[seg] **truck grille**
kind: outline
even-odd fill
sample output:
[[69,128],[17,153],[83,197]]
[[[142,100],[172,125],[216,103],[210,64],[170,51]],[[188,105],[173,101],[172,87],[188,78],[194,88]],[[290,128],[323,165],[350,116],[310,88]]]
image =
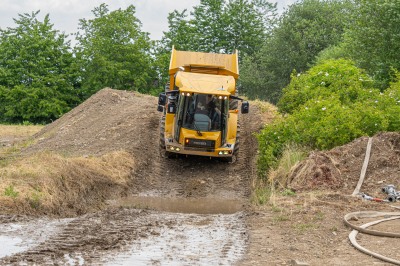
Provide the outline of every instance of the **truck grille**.
[[214,140],[210,140],[194,139],[187,138],[186,140],[185,138],[185,147],[201,148],[208,149],[214,149],[215,145],[215,141]]

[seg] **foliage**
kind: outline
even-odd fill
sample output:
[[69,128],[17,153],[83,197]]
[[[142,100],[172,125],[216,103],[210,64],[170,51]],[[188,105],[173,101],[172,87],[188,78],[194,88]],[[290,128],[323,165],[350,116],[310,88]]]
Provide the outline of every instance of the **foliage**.
[[[303,160],[308,154],[308,149],[302,146],[298,145],[294,143],[286,143],[283,147],[282,154],[276,164],[276,167],[270,168],[268,175],[268,183],[271,191],[277,188],[286,188],[288,183],[288,179],[292,168],[299,162]],[[287,195],[291,194],[289,189],[285,189],[283,194]]]
[[230,1],[222,0],[201,0],[199,5],[195,6],[189,17],[186,10],[180,12],[176,10],[168,15],[169,31],[164,33],[161,44],[166,50],[171,49],[172,45],[181,50],[187,50],[222,53],[232,53],[237,49],[244,54],[252,54],[258,49],[265,39],[275,20],[276,14],[276,4],[272,4],[264,0],[234,0]]
[[267,39],[261,49],[252,56],[243,61],[241,81],[247,96],[251,98],[261,98],[276,103],[281,95],[281,91],[290,81],[291,73],[295,70],[299,73],[306,71],[314,61],[316,56],[323,50],[340,42],[343,33],[349,17],[349,13],[352,9],[352,5],[349,1],[329,0],[325,1],[315,0],[305,0],[292,5],[281,17],[277,25],[271,34],[271,38]]
[[18,197],[19,194],[20,193],[16,191],[13,185],[9,185],[9,186],[5,188],[4,195],[9,197],[14,198]]
[[382,93],[377,89],[370,87],[371,81],[366,80],[367,76],[348,61],[344,60],[330,60],[314,67],[304,74],[294,77],[288,88],[284,90],[284,94],[279,104],[280,110],[287,113],[284,117],[265,127],[258,136],[260,149],[259,164],[260,173],[265,176],[268,169],[275,167],[287,143],[295,143],[315,149],[329,149],[349,142],[361,136],[368,135],[370,136],[380,131],[395,130],[400,130],[398,118],[400,103],[400,90],[399,83],[393,83],[387,93]]
[[391,69],[400,69],[400,0],[387,1],[371,0],[355,0],[356,7],[353,17],[354,23],[349,24],[349,28],[346,32],[343,44],[351,59],[355,61],[359,67],[366,69],[369,74],[375,79],[382,90],[386,88],[393,77]]
[[18,19],[14,19],[17,27],[0,30],[0,122],[19,123],[26,121],[37,123],[42,123],[51,121],[57,118],[77,104],[78,100],[76,96],[76,74],[73,56],[65,35],[54,29],[47,14],[42,22],[37,19],[39,11],[28,14],[20,14]]
[[288,113],[292,114],[297,109],[311,99],[319,98],[328,98],[333,94],[337,95],[340,100],[343,104],[347,104],[354,102],[362,96],[365,89],[371,87],[372,83],[371,79],[360,69],[354,66],[353,61],[342,59],[337,60],[328,60],[312,68],[305,74],[293,75],[291,82],[287,87],[283,89],[283,95],[278,103],[278,110],[283,113]]
[[103,4],[93,10],[94,19],[81,19],[79,25],[81,30],[77,35],[78,44],[76,49],[76,53],[81,65],[83,97],[85,98],[97,91],[105,87],[110,87],[116,89],[134,90],[142,92],[148,92],[152,86],[152,83],[155,78],[155,72],[152,66],[152,59],[150,54],[151,42],[147,33],[141,31],[141,22],[135,17],[135,8],[132,4],[124,10],[120,9],[110,12],[106,4]]
[[276,20],[276,4],[272,4],[265,0],[202,0],[189,15],[186,9],[181,12],[176,10],[169,14],[168,19],[169,29],[157,44],[155,49],[157,69],[161,82],[167,81],[168,73],[168,62],[172,45],[178,50],[223,53],[233,53],[236,49],[240,52],[240,56],[245,55],[252,55],[261,48]]

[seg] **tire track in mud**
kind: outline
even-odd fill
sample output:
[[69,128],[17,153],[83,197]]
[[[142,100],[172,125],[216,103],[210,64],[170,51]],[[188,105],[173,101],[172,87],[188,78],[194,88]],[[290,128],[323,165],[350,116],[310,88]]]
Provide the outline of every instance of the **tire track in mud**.
[[[159,196],[193,198],[209,197],[236,198],[247,199],[251,191],[251,183],[252,177],[255,173],[254,164],[257,148],[257,141],[253,133],[260,129],[259,122],[255,124],[254,121],[259,121],[255,116],[259,110],[252,108],[256,110],[245,115],[240,115],[241,125],[241,140],[239,153],[237,159],[234,163],[228,163],[206,157],[194,156],[178,156],[178,158],[164,158],[160,157],[158,140],[159,132],[158,125],[159,117],[151,117],[153,126],[149,132],[148,154],[152,154],[151,158],[141,167],[135,171],[132,175],[131,193],[147,196]],[[157,124],[157,128],[153,127]]]
[[[51,236],[45,241],[27,251],[0,259],[0,265],[137,265],[162,264],[209,265],[231,265],[245,254],[246,230],[244,223],[244,215],[240,213],[228,215],[200,215],[167,213],[126,208],[118,209],[119,208],[82,216],[71,221],[61,227],[58,234]],[[37,227],[46,226],[46,223],[38,224]]]

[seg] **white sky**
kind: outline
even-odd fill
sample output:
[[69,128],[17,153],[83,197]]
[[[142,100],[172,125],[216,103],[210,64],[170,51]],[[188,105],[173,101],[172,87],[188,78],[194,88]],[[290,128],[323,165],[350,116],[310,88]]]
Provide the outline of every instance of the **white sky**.
[[[175,9],[181,11],[186,8],[190,11],[192,7],[199,4],[201,0],[0,0],[0,28],[13,27],[14,23],[13,18],[18,18],[18,14],[26,13],[30,13],[34,11],[40,10],[40,18],[47,14],[50,14],[50,22],[54,24],[54,28],[67,33],[72,33],[77,32],[79,19],[84,18],[88,19],[93,17],[91,11],[102,3],[106,3],[111,11],[120,8],[124,9],[128,6],[132,4],[136,7],[136,16],[142,23],[142,30],[150,33],[150,39],[160,39],[164,31],[168,31],[167,15]],[[278,9],[281,11],[290,4],[295,2],[295,0],[271,0],[271,2],[278,2]]]

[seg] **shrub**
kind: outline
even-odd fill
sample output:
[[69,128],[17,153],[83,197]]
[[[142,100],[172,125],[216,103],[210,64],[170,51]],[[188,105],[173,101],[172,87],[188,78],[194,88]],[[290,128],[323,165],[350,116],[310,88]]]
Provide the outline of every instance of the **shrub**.
[[285,146],[289,143],[294,143],[314,149],[328,149],[345,144],[361,136],[373,135],[381,131],[395,131],[400,130],[400,122],[398,118],[400,111],[400,81],[393,83],[383,94],[377,89],[368,87],[367,77],[348,60],[331,60],[310,69],[307,73],[294,78],[291,84],[285,89],[285,93],[279,103],[279,110],[287,114],[264,128],[258,136],[260,153],[258,165],[261,176],[265,177],[268,170],[276,166]]
[[371,87],[372,81],[362,70],[356,67],[352,61],[343,59],[337,60],[328,60],[312,68],[304,74],[293,74],[291,82],[283,91],[283,95],[278,104],[279,111],[283,113],[292,113],[295,111],[308,101],[317,98],[328,98],[333,94],[337,95],[341,102],[341,103],[346,104],[352,103],[358,100],[364,93],[364,89]]

